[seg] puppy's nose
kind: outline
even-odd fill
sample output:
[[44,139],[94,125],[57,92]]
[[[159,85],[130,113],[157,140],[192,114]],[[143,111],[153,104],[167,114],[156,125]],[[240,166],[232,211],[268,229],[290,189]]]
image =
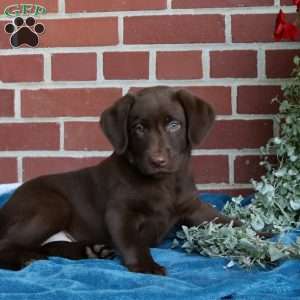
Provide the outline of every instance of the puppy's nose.
[[167,161],[165,157],[161,155],[154,155],[150,157],[150,160],[152,164],[156,167],[165,167],[167,165]]

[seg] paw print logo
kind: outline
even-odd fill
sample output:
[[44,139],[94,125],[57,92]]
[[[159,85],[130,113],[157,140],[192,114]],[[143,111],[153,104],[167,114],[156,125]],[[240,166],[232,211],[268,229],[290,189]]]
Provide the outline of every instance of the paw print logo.
[[15,18],[13,23],[6,24],[5,28],[5,32],[9,34],[11,34],[10,41],[12,47],[18,47],[24,44],[25,45],[32,47],[36,47],[38,45],[39,41],[39,35],[43,33],[45,29],[43,24],[39,23],[36,24],[36,20],[32,17],[28,17],[25,21],[22,17],[19,17]]

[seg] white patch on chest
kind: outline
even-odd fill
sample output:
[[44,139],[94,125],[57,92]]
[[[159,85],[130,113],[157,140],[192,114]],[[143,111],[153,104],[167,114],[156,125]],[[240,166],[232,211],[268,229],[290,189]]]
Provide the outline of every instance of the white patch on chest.
[[61,241],[70,242],[74,242],[76,241],[69,233],[64,231],[61,231],[51,236],[45,241],[41,244],[43,245],[48,244],[46,243]]

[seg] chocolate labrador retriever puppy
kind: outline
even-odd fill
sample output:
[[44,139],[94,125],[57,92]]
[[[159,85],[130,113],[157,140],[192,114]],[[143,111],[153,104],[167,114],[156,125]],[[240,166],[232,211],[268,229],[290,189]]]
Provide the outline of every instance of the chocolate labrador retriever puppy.
[[[232,220],[219,214],[213,207],[198,200],[197,193],[189,165],[192,145],[199,143],[212,125],[214,120],[214,112],[210,105],[184,90],[177,90],[167,87],[154,87],[141,90],[135,95],[127,94],[102,114],[100,124],[114,148],[113,154],[98,165],[73,172],[44,176],[28,181],[18,188],[7,204],[0,211],[0,267],[18,270],[34,259],[46,258],[51,255],[57,255],[69,258],[102,257],[112,255],[104,244],[117,250],[127,268],[131,271],[164,275],[166,270],[154,261],[150,253],[150,247],[159,243],[175,224],[184,224],[188,226],[198,225],[205,221],[227,223]],[[43,244],[51,235],[63,231],[71,238],[72,242],[52,242]],[[239,221],[234,220],[235,224],[239,226]]]

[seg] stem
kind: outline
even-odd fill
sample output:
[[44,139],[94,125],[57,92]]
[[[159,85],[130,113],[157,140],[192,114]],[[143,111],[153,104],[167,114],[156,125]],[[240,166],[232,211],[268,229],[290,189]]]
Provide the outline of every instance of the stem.
[[289,216],[288,215],[279,204],[275,201],[274,200],[274,204],[279,208],[282,213],[286,218],[287,219],[289,219]]

